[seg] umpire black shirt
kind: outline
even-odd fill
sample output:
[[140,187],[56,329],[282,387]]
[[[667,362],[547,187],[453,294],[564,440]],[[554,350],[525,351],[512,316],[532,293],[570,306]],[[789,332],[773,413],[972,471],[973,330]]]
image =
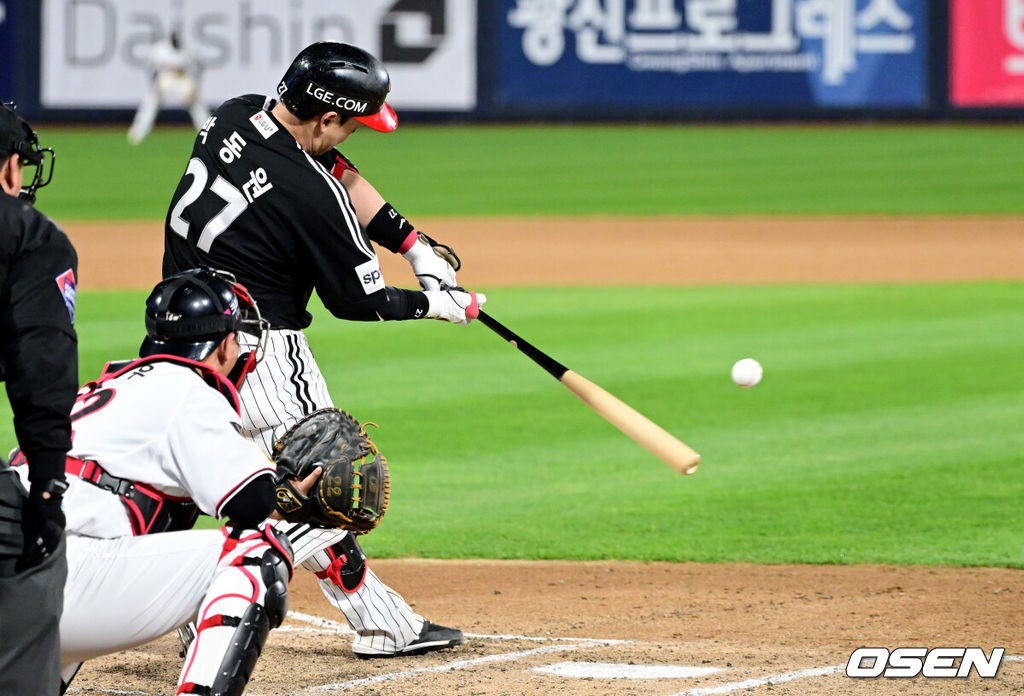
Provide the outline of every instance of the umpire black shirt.
[[77,337],[73,327],[77,274],[77,255],[69,239],[55,223],[26,202],[0,191],[0,380],[4,380],[14,416],[15,435],[30,467],[30,479],[38,480],[65,476],[65,454],[71,448],[71,423],[69,415],[74,404],[78,387]]

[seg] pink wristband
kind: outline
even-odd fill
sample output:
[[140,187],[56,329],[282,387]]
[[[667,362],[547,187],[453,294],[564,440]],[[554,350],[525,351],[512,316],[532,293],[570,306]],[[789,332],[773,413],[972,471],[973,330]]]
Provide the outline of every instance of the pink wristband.
[[468,322],[478,318],[480,311],[480,307],[478,302],[477,293],[470,291],[471,301],[470,305],[466,308],[465,312]]
[[406,253],[418,240],[418,234],[416,230],[412,230],[401,244],[398,249],[397,253],[402,254]]

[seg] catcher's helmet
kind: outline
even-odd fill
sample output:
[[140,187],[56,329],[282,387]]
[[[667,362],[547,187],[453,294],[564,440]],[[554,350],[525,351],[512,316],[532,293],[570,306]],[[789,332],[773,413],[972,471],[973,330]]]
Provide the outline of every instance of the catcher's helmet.
[[16,107],[13,102],[0,102],[0,157],[5,158],[12,154],[17,154],[21,159],[22,165],[35,167],[34,175],[30,178],[25,176],[28,185],[24,185],[18,197],[31,203],[35,201],[37,190],[49,184],[52,179],[55,158],[53,148],[41,148],[37,135],[25,120],[19,117],[15,112]]
[[305,120],[326,112],[334,111],[346,117],[353,117],[373,129],[389,133],[397,128],[397,116],[386,100],[390,87],[390,76],[380,60],[358,47],[338,42],[323,41],[309,45],[296,56],[278,86],[278,96],[288,109],[299,118]]
[[166,278],[156,286],[146,301],[146,323],[147,335],[140,348],[140,358],[155,355],[172,355],[199,362],[210,355],[230,332],[244,332],[257,338],[257,349],[241,355],[229,378],[238,386],[262,356],[262,348],[269,323],[260,316],[255,302],[244,287],[236,282],[232,274],[207,268],[199,268],[184,271]]

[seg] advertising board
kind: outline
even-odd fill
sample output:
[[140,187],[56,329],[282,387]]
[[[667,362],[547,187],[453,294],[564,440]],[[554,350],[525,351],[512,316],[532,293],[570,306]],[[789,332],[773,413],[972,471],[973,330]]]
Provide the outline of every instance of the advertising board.
[[8,14],[7,4],[6,0],[0,0],[0,100],[10,100],[13,96],[13,58],[12,23],[11,18]]
[[507,10],[500,26],[500,105],[546,111],[557,108],[622,110],[779,107],[874,108],[927,108],[928,3],[924,0],[503,0]]
[[1024,0],[951,0],[950,13],[950,104],[960,107],[1024,106]]
[[40,101],[44,108],[134,108],[146,88],[146,53],[151,43],[177,29],[184,45],[204,64],[200,95],[211,105],[245,92],[271,94],[292,58],[308,43],[320,40],[335,40],[356,44],[381,58],[390,70],[393,88],[389,101],[398,109],[470,111],[476,106],[476,3],[472,0],[363,0],[343,3],[332,0],[240,0],[236,2],[212,2],[200,0],[43,0]]

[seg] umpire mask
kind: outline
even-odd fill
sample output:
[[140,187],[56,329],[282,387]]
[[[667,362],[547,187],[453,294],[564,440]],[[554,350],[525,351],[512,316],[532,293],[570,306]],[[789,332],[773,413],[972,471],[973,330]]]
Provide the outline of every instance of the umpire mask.
[[23,184],[19,198],[30,203],[35,203],[37,190],[49,184],[52,179],[55,159],[54,151],[50,148],[41,148],[37,135],[25,120],[20,118],[15,112],[16,107],[14,103],[0,102],[0,157],[6,158],[12,154],[19,155],[23,167],[34,167],[34,172],[30,177],[27,172],[24,179],[27,184]]

